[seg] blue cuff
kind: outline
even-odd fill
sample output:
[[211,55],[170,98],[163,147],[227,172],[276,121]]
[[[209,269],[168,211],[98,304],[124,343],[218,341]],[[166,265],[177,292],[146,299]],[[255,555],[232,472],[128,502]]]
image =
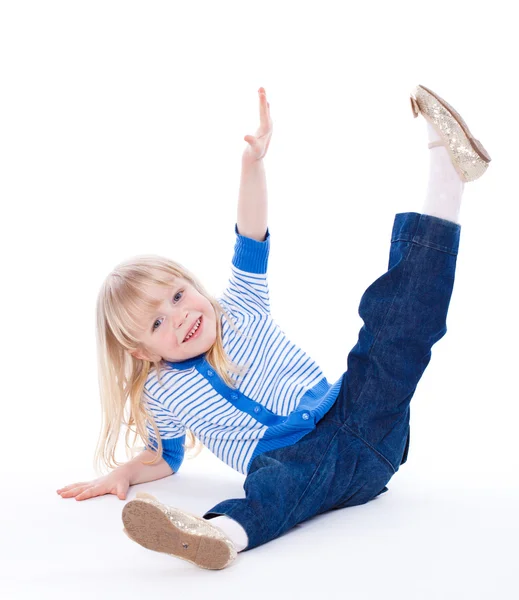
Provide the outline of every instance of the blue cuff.
[[[182,437],[162,440],[163,450],[163,457],[175,474],[177,472],[183,461],[185,452],[184,448],[185,440],[185,433]],[[152,438],[150,438],[152,446],[148,446],[147,448],[157,451],[158,445],[156,441]]]
[[263,274],[267,273],[267,269],[270,246],[270,233],[268,227],[265,236],[265,240],[261,242],[241,235],[238,230],[237,224],[235,224],[235,232],[237,236],[232,263],[235,267],[245,272],[259,274]]

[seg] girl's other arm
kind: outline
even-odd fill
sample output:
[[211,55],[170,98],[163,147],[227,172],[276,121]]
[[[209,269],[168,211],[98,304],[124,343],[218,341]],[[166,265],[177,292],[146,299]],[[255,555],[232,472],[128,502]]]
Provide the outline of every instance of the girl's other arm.
[[143,461],[149,462],[155,457],[156,453],[149,450],[144,450],[143,452],[130,461],[118,468],[126,470],[129,476],[130,485],[143,483],[160,479],[173,474],[172,470],[168,463],[163,458],[154,465],[144,465]]
[[265,241],[267,226],[267,212],[268,203],[265,170],[263,159],[268,149],[273,129],[270,114],[270,106],[267,100],[264,88],[260,88],[258,92],[260,101],[260,125],[255,137],[248,135],[243,138],[250,145],[245,149],[242,159],[242,167],[239,196],[237,224],[240,235],[251,238],[257,241]]

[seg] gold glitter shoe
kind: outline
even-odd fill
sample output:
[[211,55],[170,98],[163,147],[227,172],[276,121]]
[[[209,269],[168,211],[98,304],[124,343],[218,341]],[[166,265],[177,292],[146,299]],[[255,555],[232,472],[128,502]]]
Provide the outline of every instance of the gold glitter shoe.
[[150,550],[161,552],[186,560],[200,567],[207,569],[222,569],[228,566],[236,557],[237,553],[233,543],[220,528],[211,525],[209,521],[173,507],[167,506],[161,503],[152,495],[140,492],[136,494],[136,499],[130,501],[123,507],[122,518],[124,525],[124,533],[132,540]]
[[429,149],[441,145],[446,147],[450,155],[453,165],[463,181],[468,182],[476,180],[484,174],[491,160],[490,156],[479,140],[475,139],[470,132],[466,123],[455,109],[439,96],[424,86],[418,85],[413,91],[410,98],[413,114],[416,119],[420,113],[434,127],[441,139],[437,141],[429,143]]

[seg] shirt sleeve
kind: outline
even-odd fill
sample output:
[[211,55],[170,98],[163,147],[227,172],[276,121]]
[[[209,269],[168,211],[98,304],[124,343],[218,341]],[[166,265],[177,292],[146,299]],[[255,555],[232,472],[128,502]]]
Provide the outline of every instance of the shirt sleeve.
[[[144,388],[144,394],[148,408],[152,415],[158,429],[163,447],[163,457],[175,474],[178,471],[184,459],[185,452],[184,447],[186,435],[186,428],[165,406],[153,398],[149,391]],[[157,451],[158,445],[151,423],[147,422],[146,427],[150,435],[150,444],[145,447]]]
[[267,272],[270,244],[270,233],[267,227],[265,241],[258,241],[241,235],[236,224],[235,226],[236,240],[232,262],[230,279],[222,296],[222,300],[237,308],[256,315],[270,314],[270,303],[267,276]]

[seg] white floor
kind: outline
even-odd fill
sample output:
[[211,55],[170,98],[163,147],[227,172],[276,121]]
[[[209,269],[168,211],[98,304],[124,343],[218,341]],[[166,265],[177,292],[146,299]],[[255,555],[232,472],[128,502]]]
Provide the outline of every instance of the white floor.
[[366,505],[330,512],[300,525],[275,541],[239,555],[233,565],[222,571],[207,571],[173,557],[144,549],[123,535],[121,516],[122,506],[140,490],[155,494],[161,501],[201,514],[223,498],[243,497],[243,478],[205,451],[196,460],[186,461],[178,475],[130,488],[126,502],[109,495],[81,502],[61,498],[54,490],[76,480],[70,471],[4,478],[0,512],[2,524],[0,597],[5,600],[31,599],[40,600],[80,599],[157,598],[311,598],[338,597],[356,600],[380,598],[404,600],[489,599],[510,600],[519,598],[518,566],[518,526],[519,488],[516,482],[503,486],[501,476],[494,486],[486,476],[484,487],[471,476],[441,478],[438,472],[425,474],[412,456],[388,484],[389,491]]

